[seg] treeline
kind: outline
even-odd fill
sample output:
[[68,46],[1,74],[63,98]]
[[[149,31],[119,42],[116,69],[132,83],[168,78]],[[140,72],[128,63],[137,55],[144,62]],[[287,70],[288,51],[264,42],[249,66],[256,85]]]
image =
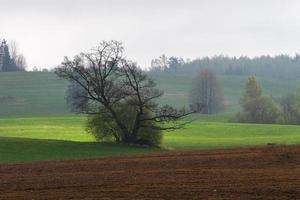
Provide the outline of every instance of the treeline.
[[275,57],[267,56],[263,56],[251,58],[245,56],[239,57],[229,57],[221,55],[219,56],[199,58],[192,60],[185,60],[179,57],[171,57],[169,58],[163,55],[158,58],[152,60],[151,64],[150,71],[155,72],[162,72],[182,74],[194,74],[203,68],[207,68],[214,71],[215,73],[223,75],[239,75],[248,76],[253,75],[261,77],[267,77],[272,78],[289,80],[290,79],[300,79],[300,55],[296,54],[295,56],[283,55],[273,56]]

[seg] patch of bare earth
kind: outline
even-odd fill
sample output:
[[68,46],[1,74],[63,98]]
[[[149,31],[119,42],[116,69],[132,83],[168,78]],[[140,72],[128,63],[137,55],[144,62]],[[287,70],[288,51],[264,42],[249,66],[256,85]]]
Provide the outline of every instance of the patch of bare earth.
[[150,155],[109,158],[41,162],[28,164],[0,164],[0,199],[6,200],[13,199],[56,199],[146,199],[262,199],[300,199],[300,146],[286,146],[284,147],[274,147],[221,150],[200,151],[156,154]]

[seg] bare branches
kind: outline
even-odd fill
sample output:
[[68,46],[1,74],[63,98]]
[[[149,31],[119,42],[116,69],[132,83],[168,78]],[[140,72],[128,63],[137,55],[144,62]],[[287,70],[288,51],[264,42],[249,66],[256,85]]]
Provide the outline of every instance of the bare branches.
[[[58,76],[64,78],[81,87],[81,89],[75,88],[72,98],[77,98],[71,102],[78,110],[84,113],[91,113],[104,112],[107,119],[107,123],[114,124],[117,126],[114,130],[118,130],[121,132],[116,140],[121,140],[126,143],[135,143],[139,140],[139,136],[144,127],[155,130],[173,130],[183,127],[185,123],[175,123],[181,118],[190,114],[184,109],[178,110],[167,105],[159,108],[155,100],[163,95],[162,91],[156,88],[155,82],[146,75],[134,62],[128,61],[123,58],[123,47],[121,43],[116,41],[111,41],[107,42],[103,41],[98,47],[93,49],[88,53],[82,53],[74,58],[71,62],[67,57],[64,61],[55,71]],[[124,119],[124,113],[119,113],[123,110],[128,110],[132,116],[127,116],[133,121],[129,122]],[[171,122],[174,125],[164,126],[160,124]],[[111,120],[115,123],[110,123]],[[116,135],[114,131],[113,135]]]
[[192,111],[188,111],[184,108],[180,109],[173,108],[173,107],[169,105],[165,105],[160,108],[157,109],[154,116],[150,118],[144,118],[143,121],[148,121],[165,122],[173,122],[183,118],[189,115],[195,113]]
[[[92,49],[90,53],[82,53],[75,57],[73,61],[70,61],[67,57],[60,67],[56,68],[55,72],[59,76],[66,79],[77,82],[78,84],[86,90],[90,98],[103,104],[107,104],[118,101],[122,99],[119,90],[115,88],[113,79],[115,81],[117,74],[113,73],[119,69],[119,62],[121,61],[123,48],[121,43],[114,41],[107,42],[102,42],[96,49]],[[121,88],[118,84],[117,88]]]

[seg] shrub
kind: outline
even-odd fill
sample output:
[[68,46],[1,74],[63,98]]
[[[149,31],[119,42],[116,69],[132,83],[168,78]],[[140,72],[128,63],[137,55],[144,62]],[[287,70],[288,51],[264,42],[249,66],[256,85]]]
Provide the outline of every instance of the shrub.
[[[162,132],[153,121],[147,121],[143,122],[142,127],[138,132],[136,136],[128,135],[124,135],[124,132],[120,130],[116,123],[109,113],[105,113],[103,110],[98,113],[93,115],[89,115],[87,125],[87,131],[94,136],[97,141],[114,141],[118,143],[126,143],[126,138],[133,137],[137,138],[131,143],[135,144],[153,146],[158,146],[161,142],[162,136]],[[131,106],[127,103],[121,103],[123,104],[118,104],[116,109],[119,116],[122,121],[126,121],[126,128],[128,131],[128,133],[132,133],[131,128],[132,130],[135,119],[136,113],[137,111],[136,106],[131,105]],[[151,111],[145,111],[146,118],[151,116]]]

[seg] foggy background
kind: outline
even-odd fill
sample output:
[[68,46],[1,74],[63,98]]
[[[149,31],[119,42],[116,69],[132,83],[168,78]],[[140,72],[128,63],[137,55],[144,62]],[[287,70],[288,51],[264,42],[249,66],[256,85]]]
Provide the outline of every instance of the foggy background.
[[72,57],[76,54],[88,50],[102,40],[118,40],[124,42],[127,58],[137,61],[143,68],[149,67],[152,59],[164,53],[169,56],[180,56],[186,58],[192,58],[222,54],[230,56],[246,55],[251,57],[266,54],[272,55],[279,54],[288,54],[292,55],[300,51],[300,1],[293,0],[203,0],[82,0],[0,0],[0,38],[17,41],[21,53],[25,55],[28,63],[29,69],[35,66],[52,68],[59,65],[65,55]]

